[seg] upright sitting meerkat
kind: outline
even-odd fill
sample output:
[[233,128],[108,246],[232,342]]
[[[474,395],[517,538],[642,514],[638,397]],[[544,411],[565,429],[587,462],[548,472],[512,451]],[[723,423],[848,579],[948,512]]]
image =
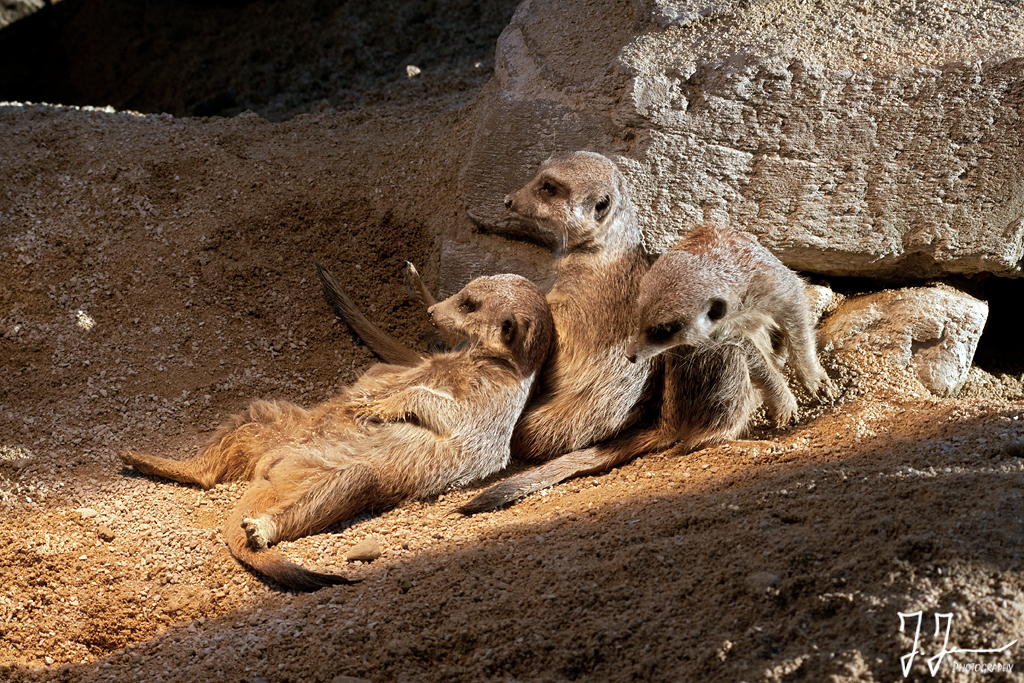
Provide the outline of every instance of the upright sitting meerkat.
[[410,366],[375,365],[338,397],[309,410],[283,401],[254,400],[246,410],[220,427],[201,456],[183,462],[124,450],[121,460],[141,472],[208,487],[225,480],[252,480],[252,484],[227,519],[224,534],[231,552],[238,559],[281,584],[308,591],[348,581],[340,576],[307,570],[266,547],[280,541],[297,539],[365,510],[391,506],[409,498],[428,496],[488,475],[508,465],[511,433],[533,390],[553,337],[553,321],[543,296],[534,284],[514,274],[475,279],[456,295],[428,309],[437,327],[468,342],[460,349],[427,357]]
[[693,230],[671,250],[659,258],[641,282],[633,336],[624,353],[636,362],[660,356],[664,359],[659,393],[645,419],[613,440],[569,454],[497,484],[464,505],[474,511],[496,507],[574,476],[599,473],[646,453],[676,445],[687,452],[741,436],[761,395],[777,425],[788,424],[796,411],[796,401],[780,368],[788,360],[797,378],[809,392],[834,396],[834,388],[817,358],[812,326],[802,280],[751,236],[729,229],[706,226]]
[[547,298],[555,324],[556,342],[540,379],[541,390],[524,413],[513,434],[514,457],[543,462],[615,436],[639,417],[639,410],[656,364],[647,358],[630,362],[625,353],[632,329],[633,309],[641,279],[650,267],[624,177],[612,161],[597,153],[576,152],[548,160],[523,188],[505,197],[505,207],[519,220],[533,224],[554,237],[556,280]]

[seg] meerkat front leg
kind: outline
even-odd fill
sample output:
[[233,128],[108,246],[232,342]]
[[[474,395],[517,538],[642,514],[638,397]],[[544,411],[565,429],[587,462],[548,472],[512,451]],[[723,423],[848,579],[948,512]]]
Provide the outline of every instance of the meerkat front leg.
[[423,282],[420,275],[415,267],[412,263],[407,261],[405,269],[405,275],[408,287],[417,295],[425,307],[429,308],[437,303],[432,295]]
[[786,378],[771,359],[765,357],[756,344],[742,344],[746,352],[746,359],[751,381],[760,391],[764,399],[770,417],[779,426],[785,426],[793,420],[797,410],[797,402],[788,385]]
[[417,385],[375,400],[363,402],[356,406],[355,415],[356,420],[367,420],[379,422],[412,422],[441,436],[447,435],[450,431],[450,425],[453,421],[452,412],[458,410],[458,401],[453,395],[442,389],[421,385]]

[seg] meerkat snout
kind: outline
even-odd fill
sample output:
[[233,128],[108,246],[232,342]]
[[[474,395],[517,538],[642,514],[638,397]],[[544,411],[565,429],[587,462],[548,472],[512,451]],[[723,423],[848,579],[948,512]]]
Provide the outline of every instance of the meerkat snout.
[[514,201],[511,194],[505,197],[504,201],[504,205],[507,210],[513,210],[514,205]]

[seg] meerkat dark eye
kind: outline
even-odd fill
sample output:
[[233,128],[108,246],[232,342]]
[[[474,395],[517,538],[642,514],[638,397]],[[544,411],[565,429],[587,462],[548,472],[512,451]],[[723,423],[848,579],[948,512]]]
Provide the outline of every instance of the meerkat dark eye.
[[503,323],[501,329],[501,340],[507,345],[511,345],[515,340],[517,333],[517,327],[515,319],[506,319]]
[[728,311],[728,307],[726,301],[717,298],[711,300],[708,312],[708,318],[712,321],[717,321],[725,317]]
[[663,323],[649,327],[645,333],[649,341],[653,343],[663,343],[668,341],[683,328],[680,322],[672,322],[670,323]]
[[467,297],[460,303],[459,308],[460,311],[465,314],[469,314],[475,312],[478,307],[478,303],[471,298]]
[[602,219],[606,214],[610,205],[610,196],[604,196],[599,200],[595,206],[595,218],[598,220]]
[[557,188],[554,184],[549,181],[545,181],[541,187],[541,192],[553,197],[557,194]]

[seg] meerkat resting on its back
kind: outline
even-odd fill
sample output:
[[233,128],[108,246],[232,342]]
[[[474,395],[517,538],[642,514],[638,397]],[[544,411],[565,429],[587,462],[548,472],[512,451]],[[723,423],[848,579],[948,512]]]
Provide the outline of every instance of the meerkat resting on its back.
[[624,354],[636,362],[657,357],[663,358],[659,388],[643,419],[616,439],[569,454],[497,484],[467,504],[484,509],[507,502],[575,476],[600,473],[640,455],[675,445],[687,452],[741,436],[762,396],[777,425],[789,424],[796,412],[796,401],[780,368],[788,360],[797,378],[810,393],[834,396],[834,388],[817,358],[813,330],[801,279],[752,237],[726,228],[700,227],[689,234],[671,250],[659,258],[642,280],[636,308],[635,332]]
[[[612,161],[597,153],[577,152],[548,159],[524,187],[504,198],[507,210],[524,227],[507,229],[515,235],[529,235],[554,246],[556,279],[547,299],[557,332],[551,354],[539,380],[537,394],[524,413],[512,436],[513,457],[550,463],[544,466],[559,469],[565,455],[614,437],[639,419],[659,377],[660,359],[629,360],[625,352],[632,332],[634,307],[642,278],[651,265],[642,243],[625,179]],[[323,279],[325,295],[334,309],[379,356],[387,362],[408,363],[417,353],[405,348],[365,320],[336,282]],[[459,509],[466,513],[489,509],[512,501],[497,484]],[[411,270],[414,287],[423,298],[425,289]],[[586,465],[596,472],[605,469],[604,463],[598,460]],[[580,467],[574,459],[561,470]]]
[[475,279],[456,295],[428,309],[437,328],[468,342],[458,350],[426,357],[411,366],[375,365],[340,396],[310,410],[282,401],[255,401],[216,432],[206,450],[193,460],[181,461],[124,451],[121,460],[141,472],[208,487],[225,480],[252,480],[252,484],[227,519],[224,534],[231,552],[239,560],[281,584],[306,590],[349,581],[338,575],[309,571],[266,547],[280,541],[298,539],[365,510],[391,506],[409,498],[429,496],[489,475],[508,465],[512,430],[529,398],[551,344],[554,326],[544,297],[532,282],[512,274]]

